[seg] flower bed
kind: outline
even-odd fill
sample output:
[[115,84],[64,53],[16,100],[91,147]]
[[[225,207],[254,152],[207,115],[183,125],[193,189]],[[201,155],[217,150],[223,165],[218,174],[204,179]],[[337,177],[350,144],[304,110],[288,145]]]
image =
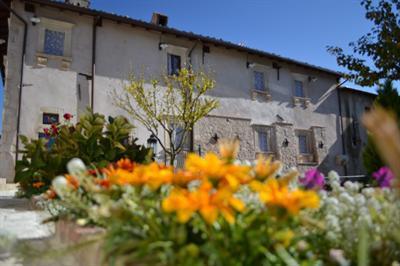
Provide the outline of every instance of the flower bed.
[[[146,165],[136,164],[126,159],[121,160],[103,169],[88,170],[80,160],[74,159],[68,165],[69,175],[54,178],[53,187],[47,194],[58,207],[57,216],[67,217],[80,225],[103,227],[105,232],[102,244],[102,258],[106,263],[126,265],[289,265],[311,265],[327,263],[339,263],[346,266],[356,262],[369,251],[380,256],[366,256],[377,265],[387,265],[399,259],[399,202],[397,196],[388,189],[363,189],[357,184],[346,183],[344,187],[340,186],[335,173],[330,173],[326,184],[323,176],[314,169],[299,179],[296,169],[282,174],[280,162],[269,159],[260,158],[254,166],[239,165],[234,163],[237,150],[237,144],[231,143],[221,146],[221,156],[210,153],[203,158],[193,154],[188,156],[184,169],[178,170],[156,163]],[[321,190],[326,185],[332,186],[332,191]]]

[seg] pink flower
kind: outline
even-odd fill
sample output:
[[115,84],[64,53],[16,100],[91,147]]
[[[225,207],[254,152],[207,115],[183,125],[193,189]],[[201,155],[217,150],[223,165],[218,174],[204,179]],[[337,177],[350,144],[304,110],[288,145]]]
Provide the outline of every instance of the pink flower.
[[323,188],[325,183],[325,179],[323,175],[315,168],[314,168],[307,170],[303,178],[300,178],[300,182],[305,188],[310,189],[317,188],[321,189]]
[[64,119],[68,121],[72,118],[73,118],[73,115],[69,113],[65,113],[63,117],[64,117]]
[[386,187],[390,187],[391,185],[392,180],[394,179],[394,175],[392,171],[387,166],[383,166],[385,167],[382,167],[377,171],[372,174],[372,177],[378,182],[379,186],[383,188]]

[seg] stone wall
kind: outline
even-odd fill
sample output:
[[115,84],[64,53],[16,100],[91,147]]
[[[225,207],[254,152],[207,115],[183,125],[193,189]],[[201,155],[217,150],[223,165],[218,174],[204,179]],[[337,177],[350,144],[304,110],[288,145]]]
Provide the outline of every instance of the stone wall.
[[224,139],[233,139],[237,137],[240,139],[240,150],[238,156],[240,160],[255,160],[254,133],[250,123],[252,121],[245,119],[225,117],[209,116],[199,121],[195,126],[194,131],[194,147],[197,152],[200,144],[202,154],[208,151],[218,152],[218,145],[215,141],[214,136],[217,136],[219,140]]
[[288,123],[275,123],[273,126],[275,131],[276,151],[276,158],[284,163],[284,170],[288,170],[290,168],[297,166],[297,156],[298,152],[297,145],[297,140],[295,136],[293,125]]

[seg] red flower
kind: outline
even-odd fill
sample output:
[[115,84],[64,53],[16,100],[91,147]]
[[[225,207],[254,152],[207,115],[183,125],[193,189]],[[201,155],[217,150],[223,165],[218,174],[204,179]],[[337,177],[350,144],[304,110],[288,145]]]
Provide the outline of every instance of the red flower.
[[44,135],[45,133],[46,137],[49,137],[50,136],[50,132],[48,128],[45,128],[44,131]]
[[64,117],[64,119],[68,121],[72,118],[73,118],[73,115],[69,113],[65,113],[63,117]]
[[53,137],[54,136],[58,135],[59,130],[58,129],[57,125],[56,124],[52,124],[51,127]]

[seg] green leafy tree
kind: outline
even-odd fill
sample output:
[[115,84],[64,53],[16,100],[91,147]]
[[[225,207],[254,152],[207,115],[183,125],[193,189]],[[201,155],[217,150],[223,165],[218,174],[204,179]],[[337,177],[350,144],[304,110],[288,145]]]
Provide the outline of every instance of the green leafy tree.
[[[377,89],[378,95],[373,104],[381,106],[389,110],[395,114],[399,119],[400,117],[400,97],[396,88],[394,88],[393,84],[390,80],[386,80],[384,84]],[[381,167],[385,165],[384,164],[376,149],[375,145],[371,136],[368,137],[368,142],[363,152],[363,162],[366,169],[369,174],[370,174],[376,171]],[[400,118],[398,121],[399,125],[400,125]]]
[[394,80],[400,80],[400,0],[380,0],[379,2],[370,0],[362,0],[361,5],[366,9],[365,18],[374,24],[370,32],[360,38],[355,42],[351,42],[349,46],[353,53],[351,54],[346,54],[341,47],[328,47],[328,51],[337,57],[337,63],[349,70],[348,77],[358,84],[364,86],[372,86],[385,79]]
[[[124,87],[124,92],[122,95],[114,91],[113,97],[116,105],[127,112],[133,119],[139,122],[150,132],[156,137],[163,150],[168,157],[171,165],[173,165],[178,154],[184,149],[185,145],[188,141],[189,135],[196,122],[207,115],[218,106],[218,101],[207,97],[205,94],[214,88],[215,82],[202,72],[197,73],[190,69],[182,68],[176,76],[163,75],[161,80],[153,79],[147,82],[142,78],[131,77],[130,84]],[[164,131],[166,136],[165,142],[160,139],[160,130]]]
[[123,158],[128,158],[136,162],[140,163],[151,162],[152,153],[149,148],[136,144],[137,139],[133,139],[130,137],[133,127],[126,118],[119,116],[114,118],[110,117],[107,122],[103,115],[96,113],[88,112],[79,118],[79,122],[75,125],[69,123],[65,123],[60,125],[52,125],[51,130],[51,138],[54,142],[49,146],[49,139],[30,139],[24,136],[20,136],[25,148],[21,151],[23,158],[16,163],[16,180],[19,184],[21,196],[28,197],[45,192],[50,187],[52,179],[67,172],[66,166],[69,161],[74,158],[80,158],[88,165],[101,168],[106,166],[111,162],[115,162]]

